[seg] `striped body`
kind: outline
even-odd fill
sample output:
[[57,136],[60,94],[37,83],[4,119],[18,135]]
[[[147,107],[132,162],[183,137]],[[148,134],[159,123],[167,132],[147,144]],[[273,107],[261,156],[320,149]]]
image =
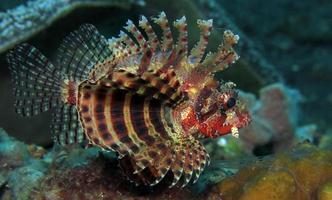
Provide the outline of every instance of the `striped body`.
[[[172,96],[176,91],[163,83],[152,85],[148,87],[145,83],[143,79],[135,77],[132,74],[122,71],[112,73],[111,77],[103,78],[94,84],[87,81],[82,83],[79,87],[79,96],[77,104],[81,121],[85,131],[86,135],[92,143],[106,149],[110,149],[118,152],[122,155],[138,153],[140,148],[148,146],[155,142],[155,138],[160,136],[167,141],[172,133],[168,132],[172,129],[171,108],[171,104],[166,102],[167,96]],[[127,86],[118,87],[119,81],[127,81],[120,84]],[[166,91],[163,94],[158,91]],[[136,91],[141,91],[141,95]],[[151,98],[146,98],[147,94]],[[162,87],[168,87],[164,90]],[[175,99],[180,97],[174,96]]]
[[[125,27],[127,34],[121,31],[118,38],[107,39],[97,31],[93,25],[85,24],[64,39],[58,51],[57,63],[54,65],[35,48],[27,44],[23,44],[13,49],[7,56],[12,74],[16,99],[15,103],[16,111],[23,116],[32,116],[48,110],[53,112],[52,129],[56,143],[63,145],[87,142],[104,150],[117,152],[120,165],[129,179],[137,184],[154,185],[158,183],[168,174],[173,177],[169,187],[177,185],[185,186],[191,181],[196,182],[204,168],[209,164],[209,155],[199,140],[200,137],[215,137],[231,133],[236,136],[238,129],[248,124],[250,118],[237,99],[234,84],[219,82],[214,79],[214,73],[225,69],[239,58],[233,48],[239,38],[230,31],[224,31],[224,42],[219,47],[216,53],[205,53],[208,37],[212,28],[212,20],[197,20],[200,31],[200,38],[196,45],[188,52],[187,26],[185,17],[175,21],[174,26],[180,33],[175,44],[166,14],[162,12],[158,17],[151,19],[162,28],[162,37],[158,37],[147,19],[143,15],[139,21],[140,31],[130,19]],[[147,34],[141,34],[142,29]]]

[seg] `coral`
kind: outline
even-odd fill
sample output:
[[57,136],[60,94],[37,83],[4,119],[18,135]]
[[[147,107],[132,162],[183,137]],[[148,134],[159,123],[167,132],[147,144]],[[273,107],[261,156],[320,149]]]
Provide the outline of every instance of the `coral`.
[[[26,145],[23,143],[15,140],[7,135],[4,130],[0,128],[0,188],[11,188],[11,190],[4,190],[3,199],[7,199],[5,197],[9,199],[26,199],[27,195],[29,195],[31,189],[37,185],[41,177],[43,177],[44,173],[47,169],[46,167],[46,163],[42,161],[34,158],[34,156],[40,157],[43,150],[39,147]],[[40,152],[36,155],[35,152]]]
[[317,195],[317,199],[320,200],[331,200],[332,198],[332,181],[328,182],[321,186],[318,191]]
[[55,21],[76,9],[80,7],[109,6],[115,7],[128,8],[132,5],[144,5],[144,0],[113,0],[109,1],[105,0],[61,0],[57,1],[51,0],[32,0],[28,1],[26,5],[19,5],[18,7],[8,10],[5,12],[0,13],[0,53],[5,51],[16,44],[23,41],[42,30],[49,26]]
[[332,131],[330,128],[328,131],[319,138],[320,139],[319,143],[319,147],[323,149],[328,149],[332,150]]
[[217,161],[204,172],[198,182],[193,186],[183,189],[175,187],[170,189],[163,182],[153,187],[137,187],[126,179],[119,168],[114,154],[105,153],[96,148],[83,149],[75,145],[64,148],[56,147],[49,151],[37,146],[27,145],[10,137],[1,129],[0,134],[0,198],[5,199],[133,199],[221,199],[225,200],[230,199],[295,199],[314,199],[325,200],[331,198],[332,164],[332,150],[322,150],[308,144],[304,144],[295,148],[291,151],[280,153],[274,156],[268,156],[261,159],[248,156],[244,158],[235,160]]
[[232,199],[249,200],[253,199],[257,200],[264,199],[275,200],[273,199],[283,200],[294,199],[292,200],[331,199],[332,161],[332,151],[326,150],[322,150],[308,144],[304,144],[288,152],[277,154],[274,159],[270,159],[270,161],[254,163],[240,170],[235,176],[227,178],[212,189],[208,199],[220,199],[227,200]]
[[135,187],[135,185],[128,182],[120,172],[118,169],[116,162],[109,162],[104,159],[100,158],[87,165],[74,168],[68,168],[61,170],[56,167],[50,170],[49,174],[46,176],[40,184],[41,187],[37,187],[36,190],[31,193],[30,198],[35,199],[115,199],[191,199],[198,199],[193,195],[192,195],[189,189],[183,189],[181,190],[177,188],[170,189],[165,185],[161,185],[153,188],[141,187]]
[[119,167],[114,154],[102,152],[97,148],[92,148],[84,149],[75,145],[69,146],[62,148],[56,147],[48,151],[40,147],[28,145],[15,140],[7,135],[3,129],[0,129],[0,199],[82,199],[162,199],[204,199],[203,194],[198,194],[189,188],[181,189],[175,187],[170,190],[166,184],[160,184],[153,187],[137,187],[126,179]]

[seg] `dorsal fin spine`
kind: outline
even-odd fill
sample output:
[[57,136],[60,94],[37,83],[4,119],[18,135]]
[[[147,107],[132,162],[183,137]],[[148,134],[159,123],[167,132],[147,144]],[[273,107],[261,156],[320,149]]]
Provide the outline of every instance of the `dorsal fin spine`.
[[160,48],[160,44],[159,40],[152,27],[145,16],[141,16],[141,18],[139,22],[139,26],[143,29],[144,29],[148,37],[148,42],[152,52],[153,52],[158,48]]
[[163,32],[162,46],[161,49],[164,52],[169,51],[173,49],[173,37],[170,28],[168,20],[167,20],[165,12],[161,12],[159,16],[157,18],[153,18],[153,21],[160,26]]
[[183,17],[175,21],[173,25],[174,25],[174,27],[178,29],[179,33],[178,40],[176,45],[175,56],[173,59],[172,64],[175,69],[179,67],[178,64],[180,64],[183,59],[187,59],[188,49],[188,38],[187,25],[185,16],[183,16]]
[[209,20],[197,20],[197,24],[201,32],[200,34],[200,38],[198,42],[192,50],[191,49],[190,55],[188,59],[188,62],[194,64],[194,66],[198,66],[197,65],[202,59],[206,49],[206,47],[208,43],[208,38],[210,34],[210,32],[212,28],[213,20],[211,19]]
[[146,44],[147,41],[146,40],[142,34],[134,24],[131,20],[128,20],[126,24],[128,25],[124,27],[128,32],[132,34],[138,43],[140,48],[140,51],[143,52],[144,52],[146,47],[147,47]]
[[239,36],[234,34],[230,31],[226,30],[223,35],[224,37],[223,42],[219,47],[217,52],[213,53],[209,52],[203,61],[195,66],[195,68],[200,68],[197,70],[202,70],[200,71],[204,72],[204,76],[208,76],[208,74],[210,74],[227,69],[229,65],[235,62],[239,57],[238,55],[233,48],[233,47],[237,42],[239,38]]
[[227,68],[228,68],[229,65],[234,63],[239,57],[235,51],[234,52],[233,46],[238,43],[239,37],[240,36],[233,34],[230,30],[226,30],[225,32],[224,30],[223,39],[224,39],[223,43],[219,46],[218,51],[217,53],[216,51],[212,64],[214,67],[214,68],[213,72],[217,71],[221,71]]
[[112,51],[112,55],[116,58],[120,58],[121,56],[122,55],[127,52],[127,50],[121,40],[121,39],[113,37],[112,38],[108,40],[109,45],[109,49]]
[[174,22],[174,27],[178,29],[179,33],[178,41],[177,42],[176,46],[178,57],[180,57],[180,60],[184,55],[185,57],[187,56],[188,46],[188,36],[187,27],[186,18],[184,15],[183,17],[179,19]]
[[119,37],[119,41],[122,42],[127,46],[128,50],[128,55],[132,55],[135,54],[140,51],[138,46],[135,43],[132,38],[129,37],[125,32],[121,31],[120,32]]
[[133,35],[138,43],[140,48],[139,52],[143,53],[140,59],[141,61],[139,66],[138,73],[142,74],[143,73],[147,70],[150,64],[151,58],[154,52],[151,50],[148,44],[148,43],[142,34],[133,23],[131,20],[129,20],[127,21],[127,25],[128,26],[124,27],[127,31]]

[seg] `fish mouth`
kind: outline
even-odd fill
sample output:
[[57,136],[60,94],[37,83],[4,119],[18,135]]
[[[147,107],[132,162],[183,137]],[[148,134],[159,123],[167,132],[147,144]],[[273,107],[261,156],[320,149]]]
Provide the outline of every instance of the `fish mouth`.
[[238,121],[236,125],[237,128],[242,128],[249,125],[251,121],[251,116],[249,112],[247,111],[243,111],[239,112],[236,112],[238,119]]
[[239,129],[240,129],[247,126],[251,121],[250,113],[246,111],[238,111],[240,110],[234,111],[234,110],[226,114],[226,118],[225,121],[222,126],[218,128],[215,135],[218,136],[229,134],[231,134],[235,137],[239,137]]
[[238,138],[239,138],[239,129],[247,126],[251,122],[251,118],[249,112],[245,111],[244,113],[242,110],[241,114],[237,114],[238,120],[238,121],[235,126],[234,125],[231,129],[231,133],[233,137]]

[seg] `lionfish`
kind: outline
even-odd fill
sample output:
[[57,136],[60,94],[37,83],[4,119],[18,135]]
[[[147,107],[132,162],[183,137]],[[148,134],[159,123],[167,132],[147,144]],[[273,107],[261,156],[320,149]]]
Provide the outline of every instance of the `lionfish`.
[[120,166],[128,177],[137,184],[154,185],[158,183],[169,173],[171,177],[169,183],[170,187],[176,185],[185,186],[191,181],[196,182],[204,168],[209,164],[209,155],[198,138],[214,138],[230,133],[238,137],[238,129],[247,125],[251,118],[238,97],[234,83],[214,80],[214,74],[225,69],[239,58],[233,48],[240,38],[227,29],[223,34],[223,42],[216,53],[205,53],[212,26],[212,20],[197,20],[200,36],[198,43],[188,52],[187,26],[185,16],[175,21],[174,26],[179,32],[177,42],[173,43],[173,36],[165,13],[161,12],[156,18],[151,20],[162,28],[160,39],[145,16],[141,16],[139,22],[140,30],[130,19],[117,38],[106,39],[92,24],[84,24],[64,39],[58,50],[56,65],[51,64],[47,58],[34,47],[28,44],[21,44],[10,51],[7,56],[15,89],[15,111],[22,116],[34,116],[45,111],[52,110],[52,123],[51,127],[56,142],[62,145],[77,143],[84,143],[117,153]]

